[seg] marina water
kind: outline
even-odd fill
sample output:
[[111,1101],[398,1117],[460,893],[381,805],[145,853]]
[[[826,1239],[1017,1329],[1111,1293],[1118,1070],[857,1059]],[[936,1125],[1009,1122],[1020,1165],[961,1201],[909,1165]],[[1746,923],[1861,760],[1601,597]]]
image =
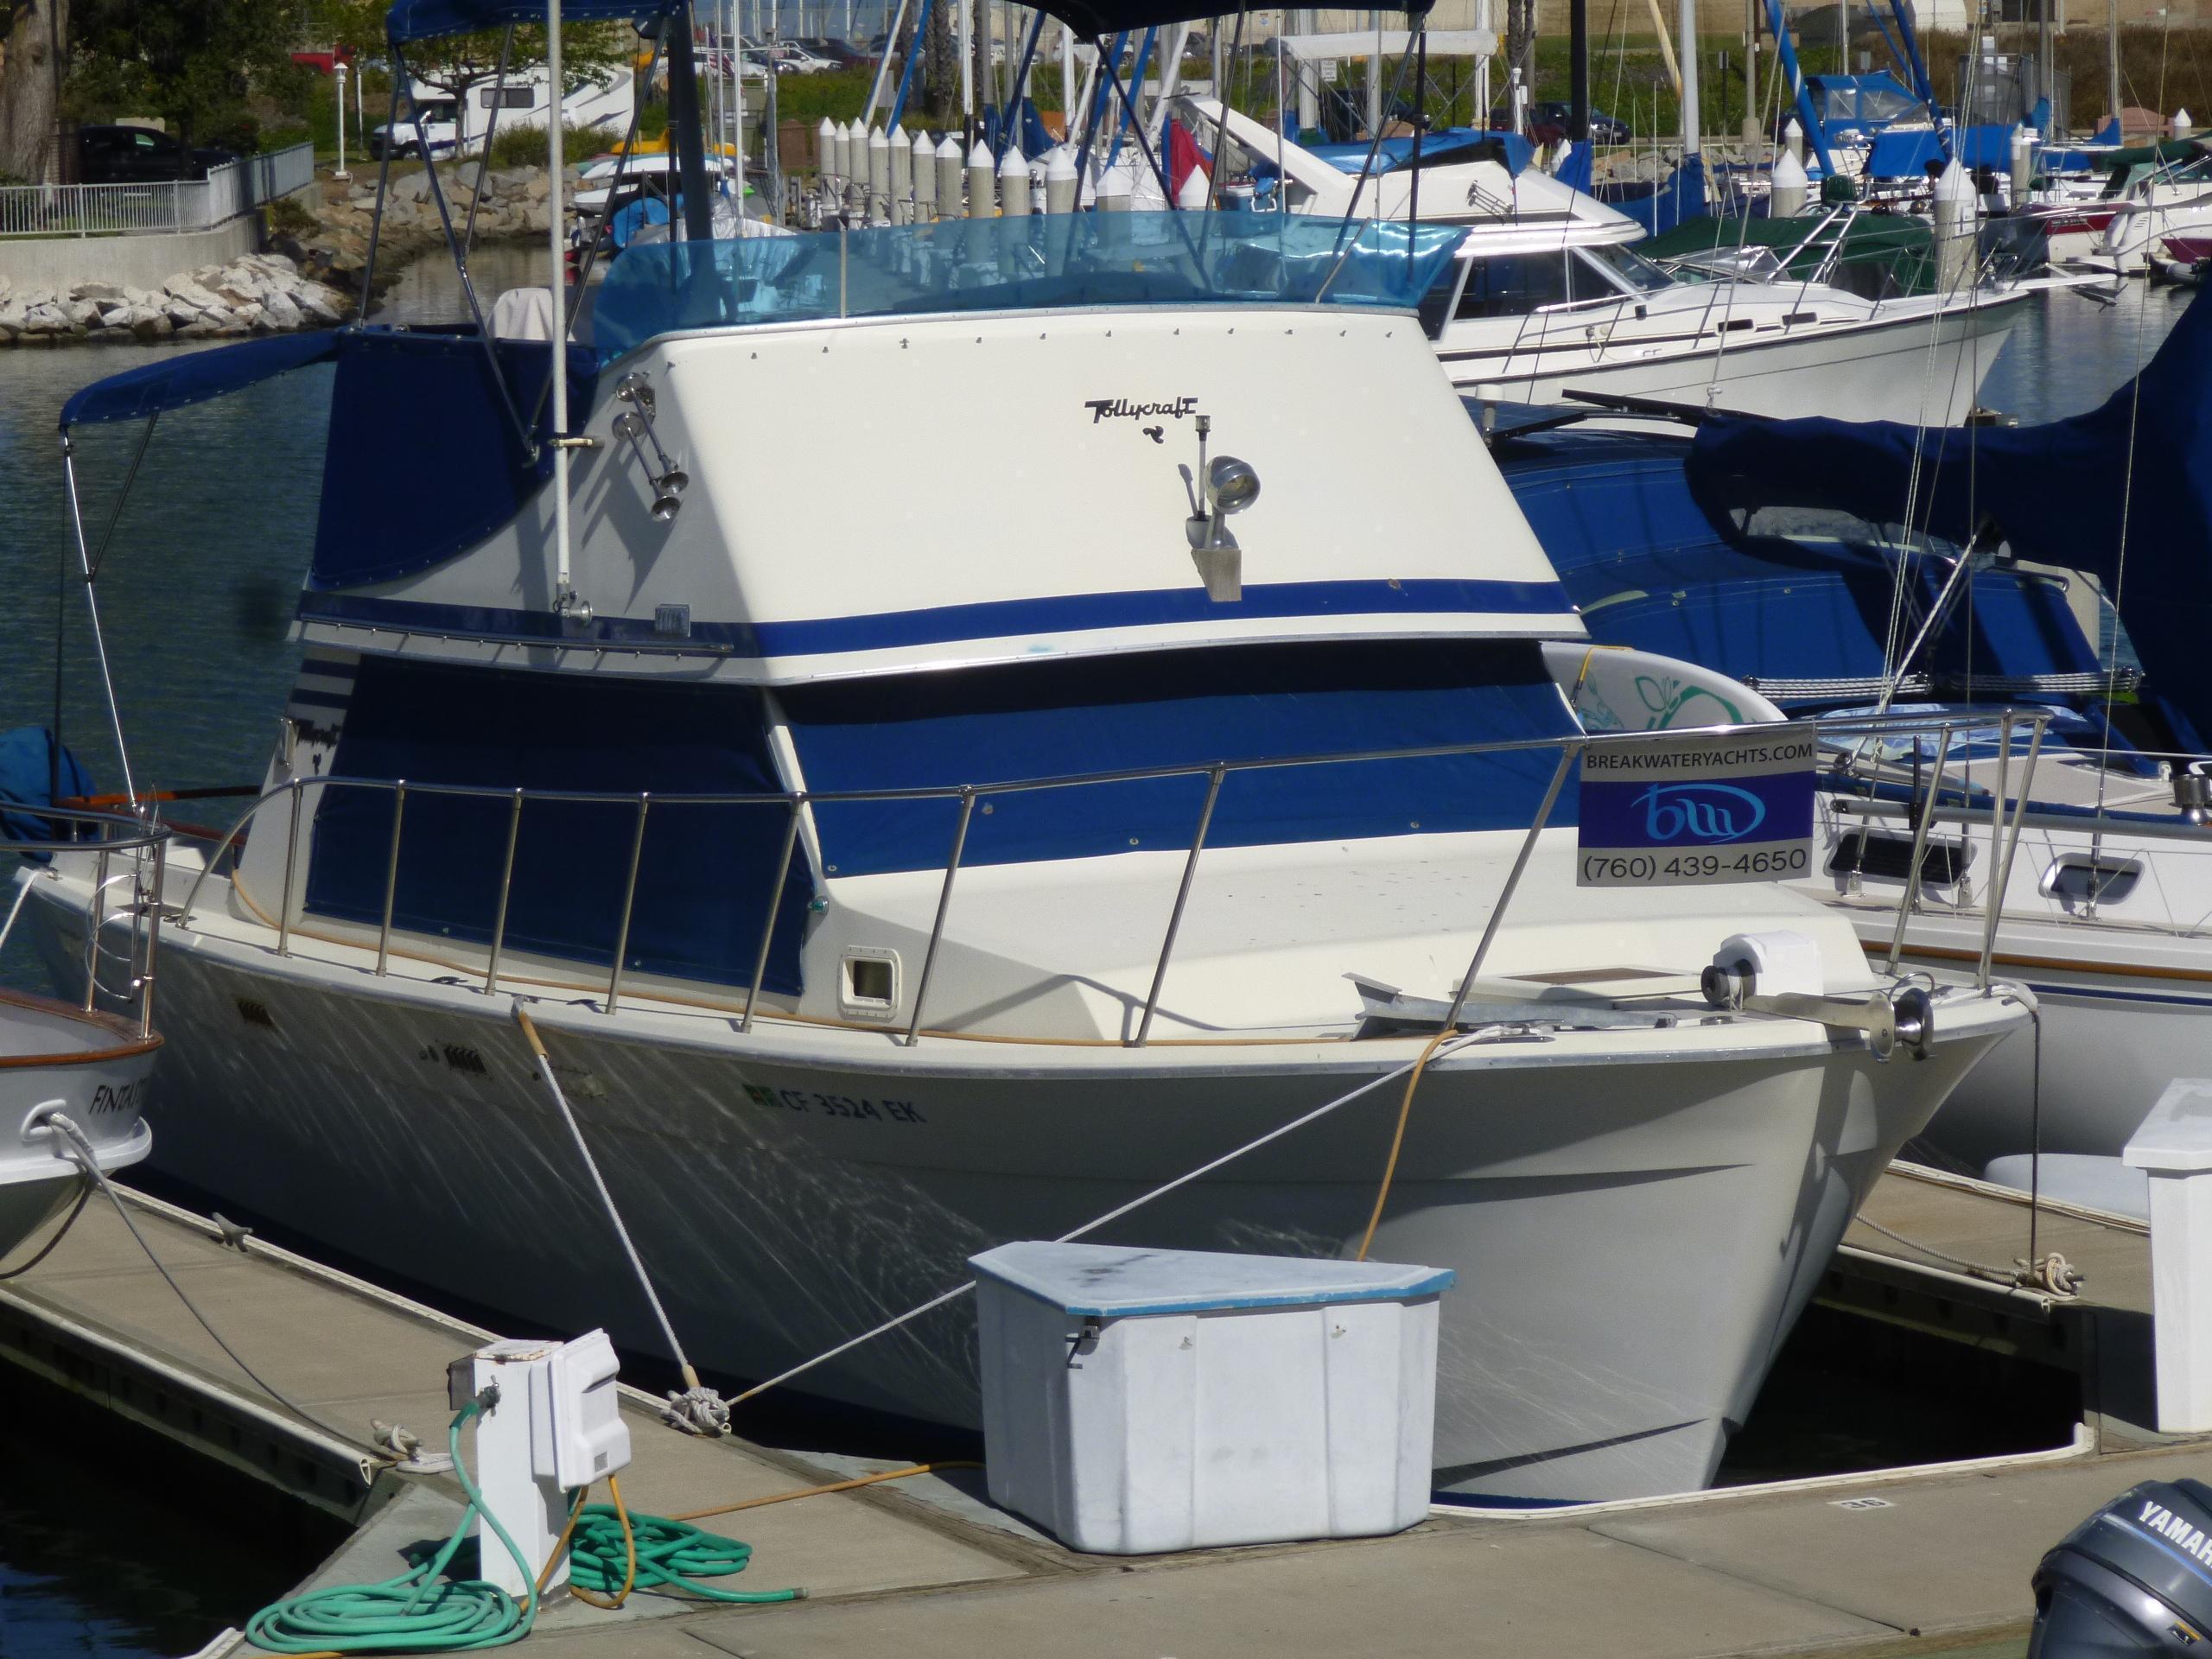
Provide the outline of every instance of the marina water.
[[[97,556],[112,526],[114,554],[98,586],[118,693],[143,790],[257,783],[273,737],[266,710],[282,706],[298,661],[285,632],[314,537],[330,372],[312,368],[214,404],[165,415],[121,517],[110,524],[117,486],[130,467],[139,434],[126,425],[89,429],[78,439],[87,529]],[[300,1532],[270,1524],[226,1534],[194,1496],[194,1471],[162,1459],[60,1456],[40,1411],[16,1409],[0,1420],[0,1653],[136,1656],[187,1651],[287,1586],[303,1570]],[[59,698],[60,730],[105,790],[122,786],[108,715],[87,664],[82,595],[61,574],[67,527],[54,422],[63,398],[84,383],[185,347],[133,346],[0,353],[0,464],[6,480],[0,547],[0,601],[13,621],[12,649],[0,653],[0,726],[52,724],[57,706],[54,641],[58,607],[70,641]],[[1986,385],[1983,402],[2024,421],[2047,420],[2095,405],[2156,348],[2181,312],[2184,298],[2135,283],[2109,306],[2064,293],[2033,302]],[[451,267],[434,258],[408,270],[381,306],[378,321],[447,321],[464,314]],[[474,269],[485,303],[506,287],[543,279],[543,252],[534,245],[480,249]],[[227,823],[240,803],[216,800],[176,809],[186,820]],[[38,988],[40,977],[20,950],[10,947],[0,978]],[[407,514],[410,480],[392,479],[390,511]]]

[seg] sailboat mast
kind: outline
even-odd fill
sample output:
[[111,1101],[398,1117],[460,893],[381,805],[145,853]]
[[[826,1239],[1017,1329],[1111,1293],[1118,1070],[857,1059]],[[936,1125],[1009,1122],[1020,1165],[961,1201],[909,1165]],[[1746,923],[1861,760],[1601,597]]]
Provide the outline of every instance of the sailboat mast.
[[1700,134],[1698,29],[1696,0],[1680,0],[1680,73],[1682,149],[1686,159],[1697,156],[1700,154]]

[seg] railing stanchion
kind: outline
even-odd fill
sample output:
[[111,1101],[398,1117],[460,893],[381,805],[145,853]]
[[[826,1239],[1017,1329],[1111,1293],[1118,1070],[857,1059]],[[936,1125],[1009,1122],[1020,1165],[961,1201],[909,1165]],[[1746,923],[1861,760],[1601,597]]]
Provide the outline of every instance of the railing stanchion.
[[387,870],[374,975],[384,977],[387,972],[390,936],[392,924],[407,787],[404,779],[396,780],[394,793],[394,817],[388,850]]
[[739,1030],[741,1034],[748,1033],[752,1028],[757,998],[768,959],[783,891],[793,855],[799,829],[802,806],[796,797],[790,803],[786,829],[761,928],[761,934]]
[[[1934,811],[1943,785],[1952,728],[1948,721],[1942,728],[1933,781],[1922,804],[1913,842],[1905,892],[1899,910],[1887,958],[1887,970],[1893,975],[1897,971],[1908,918],[1916,905],[1921,886],[1923,856]],[[1912,737],[1915,772],[1919,769],[1919,738],[1916,733]],[[1862,836],[1862,851],[1859,861],[1862,872],[1865,863]]]
[[1226,769],[1223,763],[1216,763],[1210,771],[1207,789],[1146,1001],[1133,1046],[1146,1046],[1172,953]]
[[519,787],[514,790],[496,905],[494,925],[486,976],[485,995],[495,995],[508,917],[513,867],[518,844],[519,820],[524,798],[524,790]]
[[[2036,716],[2022,782],[2017,795],[2010,834],[2005,842],[2001,863],[1986,901],[1986,914],[1978,973],[1978,986],[1986,995],[1990,989],[1994,942],[2012,864],[2041,746],[2049,721],[2048,715]],[[2010,713],[2005,717],[2005,745],[2009,751]],[[2002,796],[2000,792],[1998,810],[2002,810]],[[1993,855],[1997,850],[1993,839]]]
[[164,899],[166,839],[156,839],[152,848],[153,876],[151,905],[145,913],[149,917],[144,967],[142,976],[138,1028],[142,1039],[151,1033],[156,970]]
[[84,1011],[90,1012],[94,1007],[97,991],[101,931],[104,925],[105,900],[110,853],[104,847],[96,861],[94,886],[89,920],[86,963],[86,985],[82,1005]]
[[963,786],[959,792],[961,808],[922,969],[914,991],[912,1018],[902,1043],[909,1048],[917,1045],[923,1014],[923,1005],[944,928],[954,882],[960,864],[976,795],[973,786]]
[[1569,772],[1586,746],[1587,739],[1570,738],[1562,742],[1560,757],[1541,802],[1520,848],[1499,898],[1457,990],[1442,1026],[1444,1032],[1452,1031],[1493,942],[1536,843]]
[[294,779],[288,785],[292,793],[279,915],[277,949],[280,957],[289,957],[289,942],[296,865],[302,797],[302,779]]
[[625,888],[607,999],[606,1013],[611,1016],[617,1009],[634,906],[635,892],[640,869],[650,793],[640,791],[627,879]]

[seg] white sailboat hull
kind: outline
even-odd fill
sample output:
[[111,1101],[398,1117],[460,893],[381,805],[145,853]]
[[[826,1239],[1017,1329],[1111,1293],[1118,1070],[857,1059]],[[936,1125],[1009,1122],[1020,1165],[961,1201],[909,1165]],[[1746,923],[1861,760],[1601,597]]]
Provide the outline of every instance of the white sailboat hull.
[[1789,418],[1816,414],[1839,419],[1954,424],[1966,418],[2022,309],[2025,296],[2010,296],[1942,312],[1904,301],[1867,322],[1732,335],[1717,346],[1713,340],[1643,339],[1626,322],[1599,340],[1585,341],[1580,319],[1559,320],[1547,336],[1541,320],[1529,318],[1521,328],[1504,327],[1498,345],[1452,343],[1468,330],[1449,327],[1438,353],[1452,382],[1464,392],[1527,404],[1566,404],[1569,391],[1586,391]]

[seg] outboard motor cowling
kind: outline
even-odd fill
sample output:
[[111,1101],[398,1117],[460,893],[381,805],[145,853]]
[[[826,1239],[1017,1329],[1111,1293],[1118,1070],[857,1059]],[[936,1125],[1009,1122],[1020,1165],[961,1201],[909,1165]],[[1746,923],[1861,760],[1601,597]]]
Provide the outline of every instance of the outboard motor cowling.
[[2037,1609],[2027,1659],[2104,1659],[2107,1656],[2212,1655],[2212,1488],[2194,1479],[2139,1484],[2105,1506],[2045,1554],[2032,1580]]

